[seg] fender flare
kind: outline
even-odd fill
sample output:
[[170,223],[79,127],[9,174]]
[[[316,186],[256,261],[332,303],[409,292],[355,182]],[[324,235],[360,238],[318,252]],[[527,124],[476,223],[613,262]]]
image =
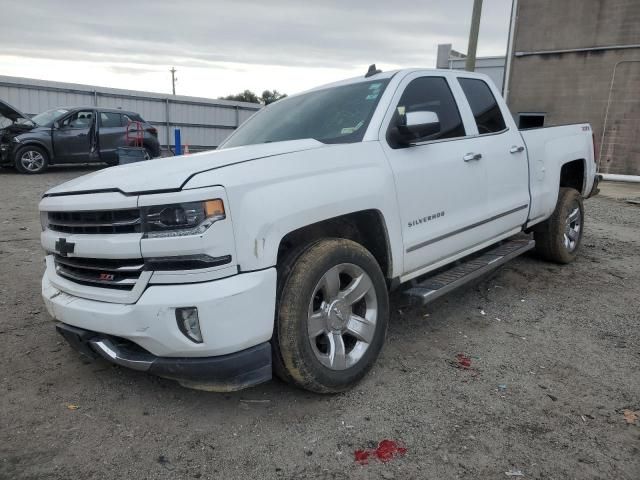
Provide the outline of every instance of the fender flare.
[[47,145],[43,142],[33,139],[29,139],[28,141],[22,142],[17,143],[13,150],[12,155],[12,161],[14,164],[17,158],[17,154],[23,147],[34,146],[44,149],[48,156],[49,165],[55,158],[52,149]]

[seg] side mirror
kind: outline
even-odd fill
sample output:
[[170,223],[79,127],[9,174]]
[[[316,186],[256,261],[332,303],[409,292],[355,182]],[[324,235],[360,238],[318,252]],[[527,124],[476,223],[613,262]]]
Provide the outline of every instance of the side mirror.
[[54,129],[59,129],[60,127],[60,122],[58,121],[54,121],[53,126]]
[[413,112],[409,112],[399,117],[397,126],[399,133],[407,138],[407,140],[434,136],[440,133],[441,127],[437,113],[430,111],[417,111]]

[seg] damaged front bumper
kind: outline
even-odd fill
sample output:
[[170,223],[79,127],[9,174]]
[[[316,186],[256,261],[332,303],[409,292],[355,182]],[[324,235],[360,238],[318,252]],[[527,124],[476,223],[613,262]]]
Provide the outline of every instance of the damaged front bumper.
[[91,359],[102,358],[114,364],[177,381],[185,387],[213,391],[236,391],[268,381],[272,377],[271,346],[268,341],[241,351],[225,355],[209,357],[161,357],[153,355],[139,348],[134,344],[123,339],[87,330],[58,322],[56,329],[76,351]]

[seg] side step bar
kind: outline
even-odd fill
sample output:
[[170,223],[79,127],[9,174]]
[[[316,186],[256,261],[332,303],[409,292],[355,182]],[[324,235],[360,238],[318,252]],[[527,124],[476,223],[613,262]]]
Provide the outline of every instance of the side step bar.
[[452,268],[438,273],[416,283],[404,293],[426,304],[472,280],[477,278],[498,267],[510,260],[534,248],[536,241],[529,239],[515,239],[503,243],[498,246],[479,255],[455,264]]

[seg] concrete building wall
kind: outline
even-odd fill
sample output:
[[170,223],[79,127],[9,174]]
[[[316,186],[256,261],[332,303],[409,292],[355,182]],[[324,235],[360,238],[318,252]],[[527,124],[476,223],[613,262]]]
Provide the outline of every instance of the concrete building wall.
[[508,88],[508,104],[515,117],[522,112],[545,112],[545,126],[579,122],[590,122],[593,127],[600,156],[601,172],[640,175],[640,148],[637,143],[640,136],[640,0],[520,0],[518,5],[511,70]]
[[136,112],[158,129],[158,137],[163,147],[174,147],[174,128],[180,128],[182,143],[190,146],[191,151],[215,148],[242,123],[262,107],[251,103],[135,91],[14,77],[0,76],[0,98],[28,115],[33,115],[52,108],[78,106],[98,106],[110,108],[119,108]]

